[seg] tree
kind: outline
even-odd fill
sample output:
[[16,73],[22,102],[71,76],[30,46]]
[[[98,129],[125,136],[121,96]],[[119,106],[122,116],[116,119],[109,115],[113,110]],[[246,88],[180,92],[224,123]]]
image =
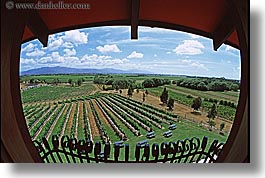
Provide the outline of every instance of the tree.
[[144,92],[143,94],[143,102],[145,102],[145,96],[146,96]]
[[33,79],[30,79],[29,83],[34,83],[35,79],[31,78]]
[[217,113],[216,106],[217,105],[213,104],[209,112],[208,113],[207,118],[208,116],[209,120],[208,123],[210,128],[209,129],[209,130],[213,129],[211,128],[216,125],[214,121],[212,120],[216,117]]
[[70,85],[71,85],[73,81],[71,80],[73,79],[69,79],[68,82]]
[[172,111],[174,107],[174,99],[170,98],[167,104],[167,107],[170,108],[168,109]]
[[214,119],[215,118],[217,114],[216,106],[217,105],[213,104],[209,112],[208,113],[207,117],[210,119]]
[[142,84],[144,86],[142,87],[149,88],[154,87],[155,84],[153,80],[149,79],[145,79],[147,80],[144,80]]
[[195,110],[197,110],[201,107],[202,101],[200,97],[196,98],[193,100],[193,103],[191,107],[192,108]]
[[119,90],[119,93],[122,94],[122,90]]
[[130,97],[132,97],[133,91],[131,84],[128,89],[128,91],[127,95]]
[[137,88],[136,92],[139,93],[139,88]]
[[164,104],[167,104],[168,98],[168,92],[165,87],[160,97],[160,101]]
[[146,96],[147,95],[149,94],[147,89],[145,92]]
[[225,123],[223,121],[220,125],[220,132],[222,132],[225,126]]
[[81,86],[82,82],[82,80],[80,79],[78,79],[77,84],[79,86]]
[[225,124],[223,121],[220,125],[220,132],[218,132],[222,135],[224,135],[223,128],[224,130]]
[[208,90],[207,86],[204,82],[200,82],[197,87],[197,89],[203,91],[207,91]]

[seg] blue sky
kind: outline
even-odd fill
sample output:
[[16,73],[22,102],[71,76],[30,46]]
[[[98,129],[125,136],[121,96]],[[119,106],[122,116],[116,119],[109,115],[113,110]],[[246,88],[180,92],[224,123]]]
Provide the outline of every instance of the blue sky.
[[49,36],[48,45],[45,49],[38,40],[35,40],[22,44],[21,48],[20,69],[22,71],[42,67],[49,67],[58,66],[78,68],[110,68],[126,70],[135,70],[148,71],[153,73],[164,74],[191,75],[217,77],[222,77],[234,79],[240,79],[240,55],[238,50],[227,45],[222,45],[217,52],[213,50],[212,40],[199,36],[187,33],[177,31],[158,28],[139,27],[138,31],[139,33],[138,40],[130,40],[130,27],[122,26],[124,27],[99,27],[73,30],[55,34]]

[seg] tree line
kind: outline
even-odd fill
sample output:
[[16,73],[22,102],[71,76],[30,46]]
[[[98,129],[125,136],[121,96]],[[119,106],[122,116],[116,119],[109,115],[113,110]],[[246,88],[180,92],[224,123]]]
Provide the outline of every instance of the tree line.
[[197,90],[206,91],[238,91],[239,89],[239,83],[235,81],[227,80],[223,78],[190,78],[184,79],[186,78],[180,78],[182,79],[174,80],[172,83],[177,85],[178,86],[184,87]]

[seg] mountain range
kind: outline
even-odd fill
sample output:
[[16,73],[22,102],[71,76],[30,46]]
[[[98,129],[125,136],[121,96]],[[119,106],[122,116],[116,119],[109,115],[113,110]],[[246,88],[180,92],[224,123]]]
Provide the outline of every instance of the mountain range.
[[110,68],[97,69],[91,68],[85,68],[87,69],[81,68],[77,68],[61,67],[57,66],[55,67],[44,67],[23,71],[20,74],[20,76],[29,75],[33,75],[58,74],[150,74],[152,73],[148,71],[134,70],[122,70]]

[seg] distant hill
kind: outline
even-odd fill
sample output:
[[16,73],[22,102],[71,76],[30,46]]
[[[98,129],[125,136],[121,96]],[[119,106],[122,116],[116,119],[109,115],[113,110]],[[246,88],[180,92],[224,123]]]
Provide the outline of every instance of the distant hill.
[[43,67],[35,69],[27,70],[28,71],[23,71],[19,74],[22,76],[27,75],[35,75],[54,74],[97,74],[95,73],[100,74],[151,74],[151,73],[147,71],[135,70],[120,70],[111,68],[95,69],[89,68],[85,69],[71,68],[66,67],[62,67],[56,66],[58,67]]

